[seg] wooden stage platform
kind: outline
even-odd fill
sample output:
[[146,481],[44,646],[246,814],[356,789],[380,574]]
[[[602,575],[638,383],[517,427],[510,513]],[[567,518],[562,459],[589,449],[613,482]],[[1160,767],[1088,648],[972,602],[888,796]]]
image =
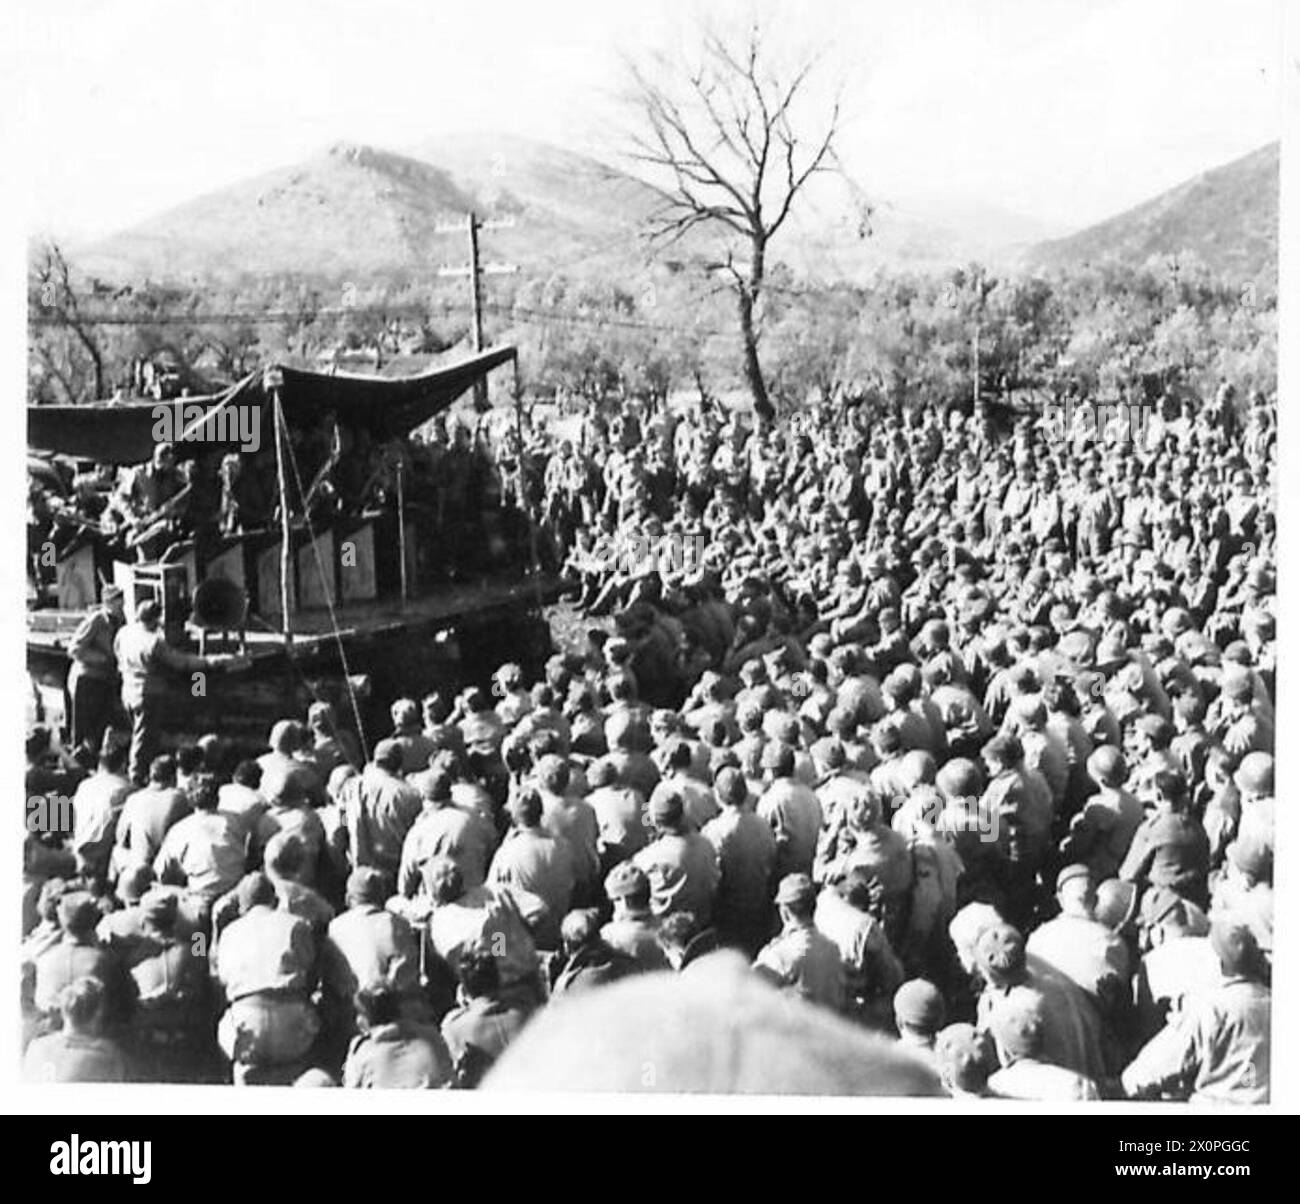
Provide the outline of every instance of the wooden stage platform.
[[[337,605],[332,614],[325,607],[298,611],[293,618],[293,649],[307,655],[342,638],[348,643],[390,638],[403,632],[424,633],[464,621],[476,624],[498,611],[538,608],[554,603],[562,588],[553,575],[541,574],[449,584],[431,589],[425,596],[404,601],[397,598]],[[32,609],[27,612],[28,643],[50,651],[63,650],[87,610]],[[284,642],[280,629],[257,616],[250,616],[246,639],[248,655],[256,660],[283,654]],[[198,629],[187,623],[186,632],[191,642],[197,643]]]

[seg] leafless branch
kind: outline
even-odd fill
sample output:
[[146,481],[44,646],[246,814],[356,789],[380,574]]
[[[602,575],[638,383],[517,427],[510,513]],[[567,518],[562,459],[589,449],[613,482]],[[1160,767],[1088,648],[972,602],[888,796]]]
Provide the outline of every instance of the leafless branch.
[[635,106],[642,131],[631,139],[630,157],[666,176],[665,183],[653,185],[662,205],[647,222],[651,241],[671,245],[697,229],[724,232],[742,240],[748,257],[741,264],[729,250],[723,263],[711,265],[714,273],[725,278],[737,301],[747,375],[759,410],[770,410],[757,354],[768,243],[784,225],[812,175],[836,168],[835,145],[842,108],[837,97],[823,126],[807,131],[796,112],[821,59],[812,56],[784,75],[771,71],[761,27],[756,23],[734,45],[715,32],[705,30],[698,59],[686,66],[658,55],[647,68],[629,64]]

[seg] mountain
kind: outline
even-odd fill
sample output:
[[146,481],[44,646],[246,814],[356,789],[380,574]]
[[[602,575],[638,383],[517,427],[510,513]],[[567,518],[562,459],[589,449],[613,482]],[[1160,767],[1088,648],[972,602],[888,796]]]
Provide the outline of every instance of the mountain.
[[[557,271],[576,278],[636,285],[648,272],[649,250],[640,230],[660,201],[650,184],[588,156],[511,134],[442,135],[398,152],[343,142],[304,162],[208,194],[75,252],[76,266],[112,281],[151,279],[217,282],[255,273],[338,280],[417,279],[468,259],[464,234],[439,230],[470,211],[513,223],[481,233],[482,262],[516,264],[523,279],[544,279]],[[1106,222],[1067,237],[1040,241],[1055,232],[1030,219],[981,202],[954,197],[878,197],[868,224],[829,179],[819,182],[772,247],[770,262],[787,264],[798,276],[823,281],[865,281],[879,269],[939,270],[977,260],[999,269],[1018,264],[1039,268],[1068,266],[1117,255],[1139,263],[1151,255],[1191,250],[1220,272],[1276,283],[1278,150],[1275,144],[1195,179]],[[678,261],[713,251],[699,232],[667,253]]]
[[[580,278],[636,280],[647,272],[649,251],[641,230],[661,201],[650,184],[593,158],[531,139],[504,134],[466,134],[435,137],[400,152],[341,142],[308,161],[215,191],[76,251],[77,265],[108,280],[223,280],[248,274],[285,274],[364,281],[397,273],[413,276],[467,259],[464,239],[437,229],[469,211],[513,224],[481,233],[482,261],[516,264],[525,277],[543,278],[557,271]],[[878,204],[865,239],[857,213],[828,187],[794,215],[773,249],[772,263],[785,261],[797,274],[823,280],[862,280],[883,265],[923,270],[979,260],[996,263],[1017,242],[1031,241],[1047,232],[1031,221],[987,205],[933,197]],[[715,258],[706,235],[698,232],[666,252],[669,259]]]
[[472,134],[464,133],[438,136],[406,149],[413,158],[439,166],[462,188],[478,197],[481,207],[490,213],[513,214],[523,220],[537,215],[546,225],[560,224],[593,238],[624,233],[653,213],[659,200],[650,185],[600,161],[544,142],[503,133]]
[[282,274],[367,281],[397,273],[415,277],[467,261],[465,236],[438,228],[455,224],[473,209],[486,218],[513,218],[514,226],[481,234],[482,262],[513,261],[531,276],[577,265],[577,274],[637,269],[644,257],[635,229],[655,200],[650,187],[587,158],[524,140],[462,139],[438,147],[439,162],[364,145],[340,143],[308,161],[218,190],[77,251],[78,266],[109,279],[224,279],[245,274]]
[[1026,263],[1036,268],[1065,268],[1112,259],[1141,263],[1153,255],[1193,254],[1226,279],[1257,282],[1264,288],[1276,290],[1278,269],[1279,144],[1274,142],[1227,164],[1205,172],[1132,209],[1069,236],[1041,243],[1029,250]]
[[1054,228],[1037,220],[979,201],[954,196],[919,195],[880,199],[868,220],[870,235],[864,239],[857,215],[837,214],[832,207],[825,221],[812,214],[792,215],[790,232],[777,257],[785,256],[803,274],[822,280],[862,281],[879,269],[902,269],[920,272],[937,271],[979,262],[996,270],[1014,266],[1026,247],[1055,232]]
[[324,276],[347,275],[364,265],[367,271],[391,270],[428,257],[436,237],[433,227],[449,213],[463,212],[471,201],[444,172],[431,165],[371,147],[341,143],[316,158],[207,194],[79,251],[79,266],[113,279],[147,275],[157,279],[220,278],[243,273],[301,272],[307,267]]

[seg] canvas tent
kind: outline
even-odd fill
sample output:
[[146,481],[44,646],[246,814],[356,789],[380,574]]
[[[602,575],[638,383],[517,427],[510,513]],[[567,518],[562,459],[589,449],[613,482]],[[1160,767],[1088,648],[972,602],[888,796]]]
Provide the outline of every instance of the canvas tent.
[[[276,379],[286,422],[292,430],[312,426],[331,411],[342,424],[366,429],[379,440],[404,435],[453,404],[491,370],[516,358],[513,346],[487,351],[454,365],[403,378],[341,374],[324,374],[278,365],[256,371],[219,394],[157,402],[104,403],[28,407],[28,446],[34,450],[116,464],[140,463],[150,458],[161,419],[165,430],[187,432],[193,441],[176,445],[182,458],[202,450],[236,450],[239,441],[234,424],[221,418],[224,406],[248,407],[257,414],[262,432],[274,431],[270,409],[272,393],[266,381]],[[163,420],[159,407],[170,407],[174,412]]]

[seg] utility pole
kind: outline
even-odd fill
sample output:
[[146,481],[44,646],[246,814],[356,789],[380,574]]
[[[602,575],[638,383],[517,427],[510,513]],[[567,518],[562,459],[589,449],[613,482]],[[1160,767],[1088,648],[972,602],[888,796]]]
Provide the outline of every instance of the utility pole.
[[482,292],[478,236],[479,224],[473,211],[465,216],[469,242],[471,291],[472,296],[474,351],[479,354],[483,349]]
[[[512,228],[516,223],[512,217],[483,221],[472,211],[465,215],[464,224],[442,224],[434,226],[437,233],[457,233],[463,231],[468,234],[469,262],[460,266],[441,265],[437,273],[440,278],[467,276],[471,283],[472,325],[473,348],[476,354],[484,350],[482,287],[482,275],[514,274],[519,270],[517,265],[504,263],[480,264],[478,231]],[[487,410],[486,381],[480,378],[475,384],[475,409],[480,412]]]
[[981,395],[980,368],[981,338],[985,296],[984,291],[984,279],[982,271],[975,273],[972,281],[975,292],[975,322],[972,343],[972,365],[973,369],[972,392],[974,411],[978,416],[980,410]]

